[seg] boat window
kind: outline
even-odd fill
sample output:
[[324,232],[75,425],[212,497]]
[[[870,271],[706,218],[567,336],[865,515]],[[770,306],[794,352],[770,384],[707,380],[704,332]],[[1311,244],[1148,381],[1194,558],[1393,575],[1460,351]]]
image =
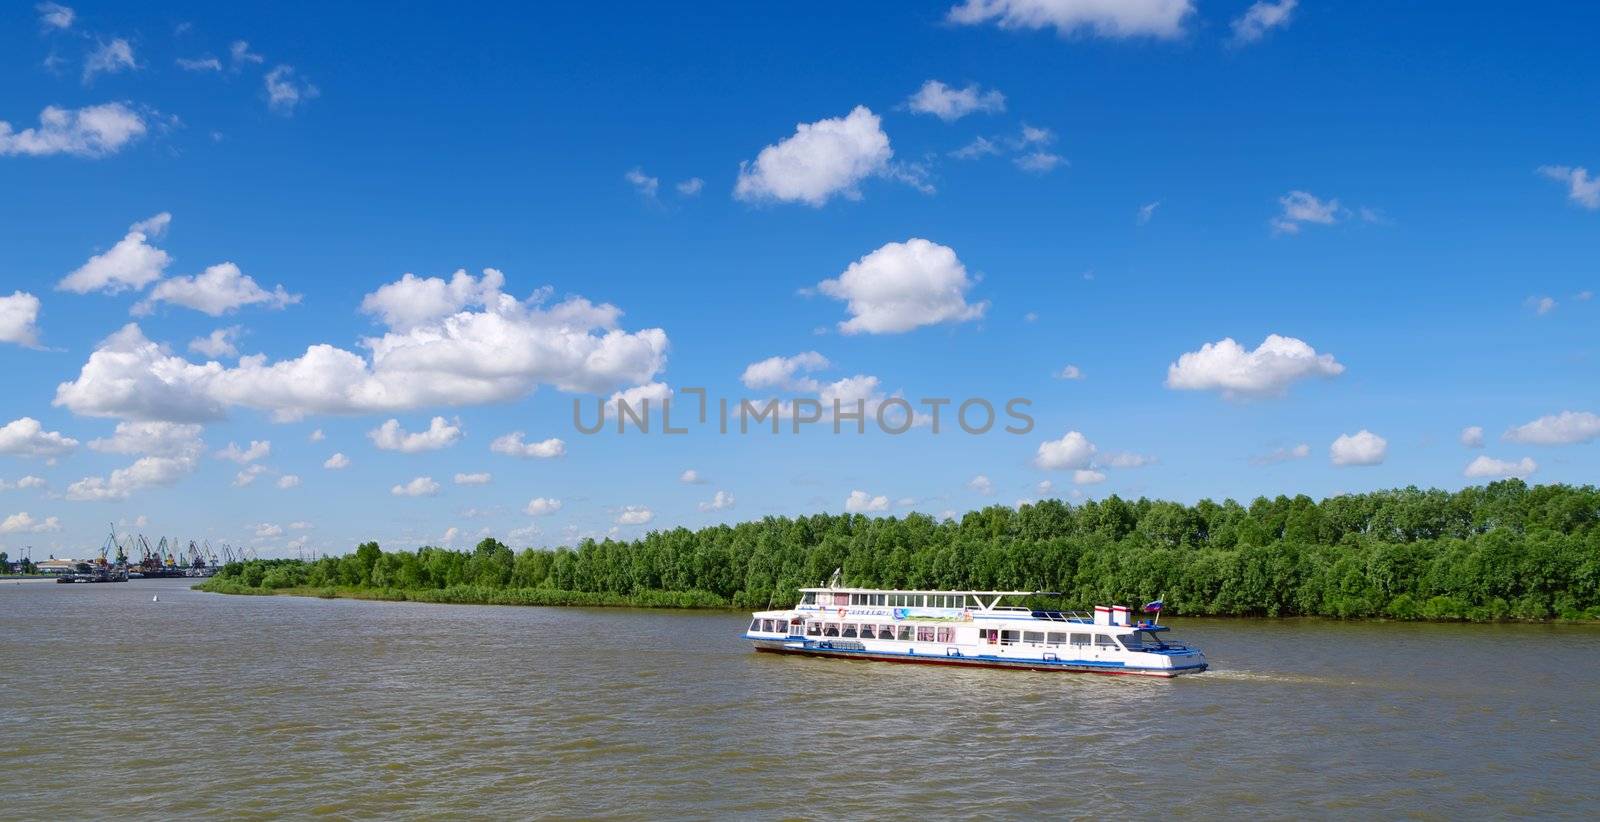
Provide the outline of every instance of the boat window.
[[1023,634],[1023,640],[1028,643],[1042,643],[1044,640],[1044,632],[1034,631],[1025,631]]
[[1095,634],[1095,645],[1098,647],[1115,649],[1118,647],[1111,635],[1103,634]]
[[825,627],[824,636],[833,637],[838,637],[840,634],[840,628],[839,623],[827,623]]
[[850,599],[848,594],[842,593],[837,593],[833,595],[833,604],[836,606],[845,606],[850,604]]
[[1047,643],[1053,645],[1060,645],[1065,644],[1067,634],[1064,632],[1049,632],[1047,635]]
[[844,623],[842,632],[839,636],[846,638],[853,638],[857,637],[857,626],[852,623]]
[[918,642],[930,642],[934,641],[934,631],[932,627],[924,626],[919,626],[916,630],[916,637]]
[[891,640],[895,639],[895,633],[894,626],[890,625],[882,625],[879,630],[878,639]]
[[1087,646],[1091,644],[1090,634],[1084,633],[1071,633],[1070,638],[1071,644],[1075,646]]
[[809,622],[806,627],[806,634],[809,636],[820,636],[822,631],[822,624],[819,622]]
[[860,627],[860,638],[874,638],[876,629],[875,626],[871,624],[865,624]]
[[803,595],[801,603],[804,604],[815,604],[815,599],[816,595],[815,592],[807,592]]
[[1142,650],[1142,640],[1139,631],[1120,636],[1123,645],[1128,649],[1134,651]]
[[1020,632],[1015,630],[1001,630],[1001,644],[1014,644],[1018,642],[1020,637]]
[[752,632],[761,631],[761,620],[758,618],[753,619],[749,629]]
[[907,625],[902,625],[898,627],[898,637],[899,641],[913,641],[914,631],[913,626]]
[[944,643],[953,642],[953,629],[946,627],[939,627],[937,630],[937,642]]

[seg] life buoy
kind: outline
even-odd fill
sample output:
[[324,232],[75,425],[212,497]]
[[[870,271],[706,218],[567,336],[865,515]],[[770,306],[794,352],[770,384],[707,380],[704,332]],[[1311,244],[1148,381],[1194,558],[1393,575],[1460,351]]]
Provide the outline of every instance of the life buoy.
[[838,618],[843,619],[847,614],[848,609],[842,607],[837,609],[837,614]]

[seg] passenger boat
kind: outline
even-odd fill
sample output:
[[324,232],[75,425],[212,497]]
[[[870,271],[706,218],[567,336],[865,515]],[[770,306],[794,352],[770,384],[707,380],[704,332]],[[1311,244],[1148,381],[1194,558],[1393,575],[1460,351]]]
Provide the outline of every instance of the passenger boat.
[[745,636],[758,651],[869,660],[1172,678],[1205,671],[1209,665],[1200,650],[1162,638],[1169,629],[1153,619],[1134,621],[1127,606],[1097,606],[1092,613],[1035,610],[1002,602],[1040,592],[1008,591],[922,591],[838,587],[801,588],[801,601],[792,609],[755,612]]

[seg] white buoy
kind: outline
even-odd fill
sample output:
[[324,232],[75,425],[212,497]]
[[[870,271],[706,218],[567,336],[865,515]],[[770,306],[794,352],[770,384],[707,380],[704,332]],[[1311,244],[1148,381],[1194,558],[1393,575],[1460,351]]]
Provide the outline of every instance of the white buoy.
[[152,602],[159,602],[159,596],[157,595],[153,595],[152,600]]

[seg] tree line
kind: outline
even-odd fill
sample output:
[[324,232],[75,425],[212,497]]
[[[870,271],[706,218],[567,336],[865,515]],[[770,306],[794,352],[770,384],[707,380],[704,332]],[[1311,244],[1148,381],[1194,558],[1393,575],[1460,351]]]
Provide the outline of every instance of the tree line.
[[1039,606],[1075,608],[1163,599],[1169,612],[1194,615],[1372,617],[1404,619],[1600,619],[1600,491],[1592,486],[1542,485],[1508,480],[1452,492],[1406,488],[1313,500],[1304,496],[1184,503],[1112,497],[1076,504],[1049,499],[1017,508],[996,505],[943,521],[917,513],[902,518],[826,514],[654,532],[634,540],[586,540],[573,547],[511,549],[491,537],[467,552],[427,546],[414,551],[386,551],[369,541],[347,556],[311,560],[256,560],[228,565],[202,588],[231,593],[293,592],[441,602],[761,608],[790,606],[800,587],[822,584],[837,567],[849,586],[915,589],[1001,589],[1057,592],[1035,600]]

